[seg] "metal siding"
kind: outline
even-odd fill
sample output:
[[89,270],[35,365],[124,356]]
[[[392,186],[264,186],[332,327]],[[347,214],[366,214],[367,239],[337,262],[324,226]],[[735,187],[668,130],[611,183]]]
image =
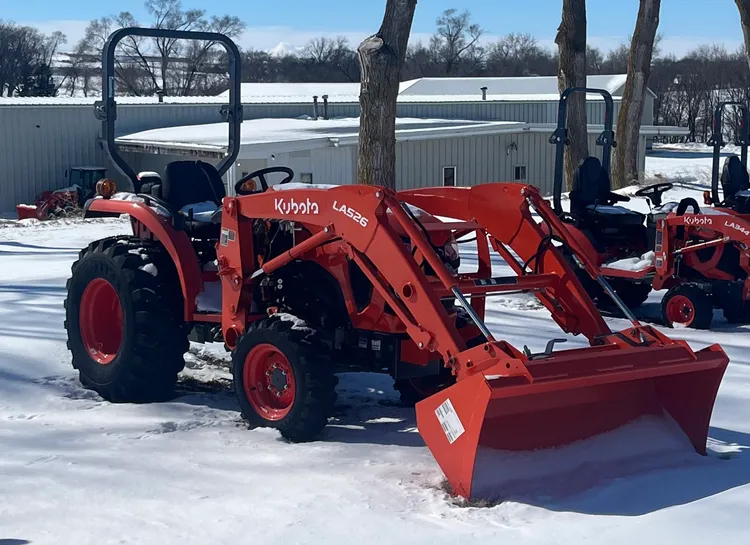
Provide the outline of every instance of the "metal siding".
[[335,147],[312,150],[311,157],[314,183],[345,185],[353,183],[355,172],[355,165],[353,158],[356,148],[347,146],[348,147]]
[[[16,203],[33,201],[41,191],[65,186],[64,169],[85,164],[101,164],[110,168],[110,176],[122,181],[122,177],[112,166],[105,163],[97,144],[101,123],[94,118],[92,105],[68,106],[48,106],[0,106],[0,213],[12,212]],[[457,183],[464,185],[487,179],[512,179],[512,165],[504,151],[511,140],[507,135],[492,137],[484,136],[401,143],[397,146],[410,152],[409,158],[399,163],[398,183],[412,188],[442,183],[442,164],[457,163]],[[398,114],[403,117],[486,120],[523,121],[531,123],[556,123],[557,104],[553,102],[479,102],[475,103],[444,103],[398,104]],[[138,105],[118,105],[117,134],[123,134],[164,127],[221,122],[220,106],[216,104],[142,104]],[[546,143],[547,134],[514,135],[523,140],[531,150],[527,156],[529,178],[540,184],[551,177],[550,167],[554,157],[554,148]],[[313,161],[314,173],[324,164],[323,172],[340,183],[353,183],[356,175],[356,147],[322,151],[322,163]],[[310,104],[244,104],[245,119],[268,117],[278,118],[311,115],[314,107]],[[359,115],[359,105],[355,103],[330,103],[329,117],[355,117]],[[603,123],[603,102],[588,102],[589,123]],[[653,97],[648,95],[643,120],[653,116]],[[639,164],[644,165],[645,152],[639,145]],[[324,113],[320,102],[318,114]],[[619,112],[619,99],[614,104]]]
[[642,120],[643,125],[654,125],[654,97],[650,93],[646,93],[646,97],[644,105],[644,110]]
[[66,186],[65,169],[75,166],[95,166],[102,162],[101,153],[97,150],[95,137],[99,126],[90,107],[83,107],[92,115],[84,116],[81,108],[57,107],[27,108],[23,107],[0,108],[1,143],[0,150],[0,214],[14,211],[16,204],[33,202],[40,192]]

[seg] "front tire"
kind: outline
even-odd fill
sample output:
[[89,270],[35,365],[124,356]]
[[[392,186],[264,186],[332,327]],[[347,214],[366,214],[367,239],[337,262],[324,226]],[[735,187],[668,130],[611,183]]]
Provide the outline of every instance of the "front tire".
[[66,316],[65,326],[68,336],[68,347],[72,354],[72,366],[79,371],[81,383],[111,402],[145,402],[166,400],[172,395],[177,376],[184,366],[183,355],[189,347],[182,311],[182,296],[171,261],[159,245],[131,237],[113,237],[94,242],[81,252],[78,260],[73,264],[71,278],[67,281]]
[[327,424],[328,417],[332,414],[336,398],[335,387],[337,381],[328,358],[304,329],[295,329],[293,323],[272,317],[255,322],[240,339],[232,355],[234,386],[242,416],[248,421],[250,428],[264,427],[278,429],[283,437],[293,442],[305,442],[317,439]]

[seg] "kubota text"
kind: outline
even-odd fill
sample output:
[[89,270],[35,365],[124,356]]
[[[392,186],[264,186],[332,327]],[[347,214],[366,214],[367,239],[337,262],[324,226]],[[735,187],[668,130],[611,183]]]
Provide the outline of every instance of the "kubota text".
[[319,206],[316,202],[312,202],[308,197],[305,202],[297,202],[292,198],[289,202],[282,198],[278,198],[274,200],[274,207],[275,211],[285,215],[294,214],[310,214],[315,215],[319,214]]

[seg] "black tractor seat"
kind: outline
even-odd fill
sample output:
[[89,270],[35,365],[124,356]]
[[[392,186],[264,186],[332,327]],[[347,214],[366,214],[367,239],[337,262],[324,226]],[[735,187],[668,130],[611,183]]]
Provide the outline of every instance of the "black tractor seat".
[[167,165],[164,178],[160,185],[154,184],[150,189],[151,194],[164,201],[180,214],[182,222],[178,222],[191,237],[201,239],[219,239],[220,229],[222,200],[226,195],[224,184],[215,167],[209,163],[199,161],[175,161]]
[[572,189],[570,193],[571,215],[582,225],[593,230],[609,230],[644,226],[645,215],[621,206],[616,206],[616,202],[628,202],[630,198],[612,192],[608,173],[602,166],[598,158],[592,156],[584,159],[575,171]]
[[725,161],[720,179],[721,184],[724,197],[724,205],[733,209],[740,213],[745,214],[750,213],[750,176],[740,159],[737,155],[729,155]]

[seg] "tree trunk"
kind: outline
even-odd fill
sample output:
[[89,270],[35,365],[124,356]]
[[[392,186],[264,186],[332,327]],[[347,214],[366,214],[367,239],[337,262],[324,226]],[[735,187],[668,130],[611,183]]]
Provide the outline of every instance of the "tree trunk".
[[660,0],[641,0],[628,58],[627,78],[617,121],[616,139],[618,146],[615,150],[615,158],[613,172],[613,183],[615,188],[622,188],[639,181],[638,164],[638,153],[640,137],[640,131],[651,68],[654,44],[659,22]]
[[409,37],[417,0],[387,0],[384,20],[378,33],[364,40],[360,45],[357,52],[361,69],[360,114],[360,129],[357,174],[358,183],[395,188],[396,162],[396,111],[401,69],[404,65]]
[[[559,54],[558,85],[560,93],[571,87],[586,87],[587,82],[586,73],[586,37],[587,29],[585,0],[563,0],[562,19],[555,41],[558,46]],[[565,158],[565,176],[569,189],[572,182],[574,172],[580,161],[589,155],[586,107],[586,97],[584,93],[574,93],[568,100],[567,118],[568,136],[570,144],[566,147]]]
[[740,23],[742,26],[742,33],[745,38],[745,52],[748,57],[748,64],[750,64],[750,0],[734,0],[735,4],[737,4],[737,8],[740,12]]

